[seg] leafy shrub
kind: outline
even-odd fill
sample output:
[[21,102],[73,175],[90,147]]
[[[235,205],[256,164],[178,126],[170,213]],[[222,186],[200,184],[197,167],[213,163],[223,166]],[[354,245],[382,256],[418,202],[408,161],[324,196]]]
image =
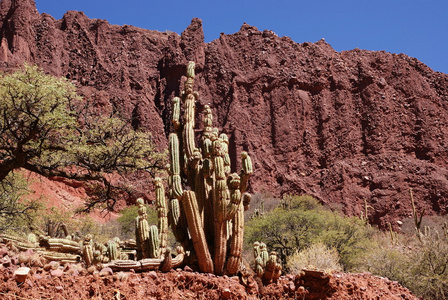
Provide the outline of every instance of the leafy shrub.
[[307,248],[316,243],[321,243],[330,248],[335,248],[340,256],[340,264],[347,270],[355,270],[362,255],[374,242],[372,238],[375,232],[374,229],[364,224],[360,219],[344,217],[338,213],[327,210],[313,198],[309,196],[289,196],[287,205],[278,207],[272,211],[267,213],[263,217],[250,219],[246,224],[245,231],[245,241],[246,249],[250,249],[251,245],[256,241],[262,241],[267,244],[268,249],[277,251],[284,267],[286,264],[287,258],[297,251]]
[[316,243],[305,249],[300,251],[296,251],[293,255],[289,257],[287,263],[287,267],[293,275],[299,274],[302,269],[309,267],[314,267],[320,269],[330,269],[338,271],[342,271],[342,267],[339,263],[339,254],[335,248],[330,248],[325,245],[321,243]]

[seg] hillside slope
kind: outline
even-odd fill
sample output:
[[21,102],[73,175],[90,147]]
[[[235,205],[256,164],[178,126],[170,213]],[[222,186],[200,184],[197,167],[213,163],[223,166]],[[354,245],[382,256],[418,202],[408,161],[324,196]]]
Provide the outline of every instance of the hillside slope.
[[448,75],[434,71],[416,59],[402,54],[360,50],[337,52],[325,41],[296,43],[287,37],[279,37],[271,31],[261,31],[244,23],[238,33],[223,35],[208,44],[204,42],[201,19],[193,19],[191,24],[181,35],[147,30],[129,26],[110,25],[107,21],[87,18],[82,12],[69,11],[59,20],[37,11],[33,0],[2,0],[0,4],[0,69],[10,71],[26,61],[38,64],[48,73],[69,78],[77,84],[82,95],[93,99],[105,110],[117,109],[134,118],[133,126],[151,131],[161,148],[166,147],[170,125],[171,98],[177,94],[187,60],[194,60],[197,64],[197,89],[201,95],[197,108],[200,112],[204,105],[210,103],[219,126],[230,136],[232,165],[239,167],[238,155],[242,149],[250,152],[256,172],[251,181],[253,191],[269,191],[276,195],[285,193],[312,194],[323,202],[352,215],[360,215],[365,201],[375,209],[370,211],[370,221],[384,226],[389,221],[403,220],[411,214],[408,188],[413,187],[418,209],[425,208],[428,213],[447,214],[448,192]]

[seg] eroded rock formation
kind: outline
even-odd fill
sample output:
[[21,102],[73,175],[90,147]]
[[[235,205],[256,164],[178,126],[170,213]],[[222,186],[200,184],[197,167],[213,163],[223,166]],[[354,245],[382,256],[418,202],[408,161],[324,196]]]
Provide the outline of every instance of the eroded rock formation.
[[447,213],[448,191],[447,151],[448,147],[448,75],[434,71],[416,59],[402,54],[360,50],[337,52],[324,41],[298,43],[267,30],[260,32],[257,28],[244,24],[238,33],[221,36],[208,44],[204,42],[201,19],[193,19],[191,24],[182,34],[164,33],[127,26],[110,25],[107,21],[87,18],[82,12],[68,11],[61,20],[37,12],[33,0],[2,0],[0,4],[0,64],[2,71],[14,69],[25,61],[36,63],[49,73],[69,78],[77,84],[82,95],[94,99],[98,107],[105,110],[117,109],[133,119],[133,126],[151,131],[161,148],[166,148],[170,126],[171,98],[179,94],[186,63],[193,59],[197,64],[196,72],[200,75],[195,88],[201,95],[196,107],[199,112],[209,103],[219,128],[229,136],[231,148],[229,152],[235,172],[240,169],[239,152],[250,152],[256,171],[251,180],[252,191],[268,190],[277,195],[284,193],[311,194],[327,204],[353,215],[360,215],[365,199],[371,207],[369,220],[384,226],[387,221],[403,220],[411,215],[408,188],[413,187],[418,209],[426,208],[427,213]]

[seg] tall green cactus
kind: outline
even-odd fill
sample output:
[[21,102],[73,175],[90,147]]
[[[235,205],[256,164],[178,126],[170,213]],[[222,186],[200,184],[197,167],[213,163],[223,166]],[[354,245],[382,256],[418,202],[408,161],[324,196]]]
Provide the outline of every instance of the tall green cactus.
[[[196,102],[199,98],[199,94],[194,91],[195,67],[194,62],[189,62],[187,68],[187,79],[180,97],[173,98],[173,113],[172,120],[174,131],[169,135],[170,165],[169,169],[170,201],[169,220],[175,236],[187,248],[191,237],[191,244],[198,262],[199,269],[203,272],[213,272],[217,274],[236,274],[241,262],[243,239],[244,217],[244,210],[248,208],[251,196],[245,192],[248,186],[248,181],[253,172],[251,160],[246,151],[241,154],[241,174],[231,173],[231,160],[228,152],[229,146],[229,138],[225,133],[219,134],[218,128],[213,128],[213,116],[211,108],[207,104],[203,108],[203,125],[202,136],[199,140],[195,134],[196,124],[195,116]],[[189,238],[186,227],[181,225],[183,215],[187,222]],[[195,145],[198,140],[202,142],[200,146]]]

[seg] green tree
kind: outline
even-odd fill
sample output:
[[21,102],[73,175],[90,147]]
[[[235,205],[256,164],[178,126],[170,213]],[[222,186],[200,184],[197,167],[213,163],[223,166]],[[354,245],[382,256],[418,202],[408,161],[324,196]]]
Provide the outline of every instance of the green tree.
[[335,212],[326,209],[310,196],[295,196],[290,198],[286,201],[282,201],[283,204],[261,217],[251,219],[247,224],[245,228],[245,242],[248,248],[256,241],[261,241],[265,243],[269,250],[274,250],[278,253],[283,265],[286,266],[287,259],[297,251],[303,250],[317,243],[321,243],[330,248],[336,249],[340,257],[340,262],[343,267],[348,270],[354,269],[357,265],[357,261],[360,257],[371,245],[371,238],[376,232],[356,218],[352,218],[344,217]]
[[86,211],[100,203],[107,209],[113,209],[118,196],[128,196],[135,188],[122,179],[130,172],[152,172],[163,164],[164,155],[155,152],[149,133],[133,129],[129,122],[114,115],[104,115],[94,109],[92,104],[82,99],[77,95],[75,86],[65,79],[46,75],[36,66],[26,66],[12,74],[3,75],[0,79],[0,182],[3,182],[12,171],[23,168],[47,177],[59,177],[88,182],[90,198],[86,206]]

